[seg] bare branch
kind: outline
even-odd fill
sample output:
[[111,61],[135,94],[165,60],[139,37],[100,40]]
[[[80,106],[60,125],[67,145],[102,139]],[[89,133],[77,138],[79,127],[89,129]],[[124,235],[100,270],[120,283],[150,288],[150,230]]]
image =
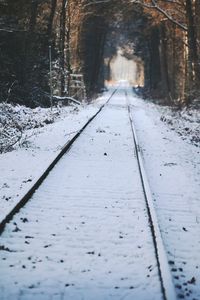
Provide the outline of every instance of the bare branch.
[[172,16],[167,13],[167,11],[166,11],[159,6],[158,5],[155,0],[151,0],[152,2],[152,4],[148,4],[143,2],[142,0],[142,2],[139,0],[133,0],[132,2],[136,4],[139,4],[145,7],[150,9],[154,9],[161,13],[163,15],[170,21],[180,28],[181,29],[185,31],[189,30],[188,29],[187,26],[186,26],[173,18]]

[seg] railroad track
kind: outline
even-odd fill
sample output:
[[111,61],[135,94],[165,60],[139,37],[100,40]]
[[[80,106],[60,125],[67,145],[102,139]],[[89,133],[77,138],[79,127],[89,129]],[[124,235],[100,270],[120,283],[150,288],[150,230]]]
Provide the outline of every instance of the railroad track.
[[[157,264],[160,283],[162,295],[163,300],[173,300],[177,299],[171,273],[170,271],[166,253],[161,234],[159,227],[155,209],[154,208],[153,201],[146,173],[144,167],[140,148],[136,132],[132,115],[131,107],[129,103],[128,94],[125,89],[126,106],[127,106],[129,120],[135,148],[135,151],[140,179],[147,210],[153,244],[155,252],[156,264]],[[21,200],[11,212],[6,216],[4,220],[0,225],[0,234],[4,231],[6,224],[10,222],[15,214],[29,201],[38,188],[43,182],[45,178],[49,175],[50,171],[54,168],[63,155],[67,152],[88,126],[100,113],[105,105],[110,101],[117,90],[115,90],[108,99],[106,103],[102,106],[94,116],[88,120],[88,121],[78,133],[74,137],[70,142],[65,145],[60,153],[48,168],[42,175],[35,184],[30,190]],[[94,255],[93,251],[87,253]],[[103,154],[107,156],[107,152]]]
[[68,152],[71,147],[81,134],[96,117],[97,117],[104,107],[111,99],[114,95],[116,93],[117,89],[115,89],[112,93],[107,100],[99,109],[86,123],[75,135],[72,139],[63,146],[60,152],[57,156],[51,163],[48,167],[29,190],[19,201],[14,207],[4,218],[0,224],[0,236],[3,232],[5,227],[10,221],[17,212],[30,200],[32,196],[46,178],[50,172],[55,166],[62,157]]
[[172,277],[167,258],[166,252],[162,238],[155,209],[154,207],[152,195],[144,165],[140,147],[134,122],[128,95],[127,91],[125,91],[128,112],[135,148],[135,152],[140,176],[144,195],[145,200],[147,208],[152,235],[156,258],[158,266],[161,285],[164,300],[173,300],[177,299]]

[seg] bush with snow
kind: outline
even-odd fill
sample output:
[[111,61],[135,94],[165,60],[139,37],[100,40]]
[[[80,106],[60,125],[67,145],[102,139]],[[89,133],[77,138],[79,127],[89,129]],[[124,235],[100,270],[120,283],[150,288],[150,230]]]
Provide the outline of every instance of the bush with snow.
[[53,123],[56,117],[58,117],[61,109],[55,108],[52,110],[45,108],[40,108],[40,107],[33,109],[23,106],[17,105],[15,106],[11,104],[5,103],[1,103],[0,106],[0,153],[2,153],[13,150],[16,145],[22,145],[26,141],[27,137],[31,134],[31,130],[45,126],[45,125]]

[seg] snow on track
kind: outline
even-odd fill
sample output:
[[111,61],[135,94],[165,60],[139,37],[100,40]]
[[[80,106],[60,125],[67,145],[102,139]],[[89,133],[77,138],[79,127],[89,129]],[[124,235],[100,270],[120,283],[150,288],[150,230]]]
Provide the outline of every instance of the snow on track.
[[[96,102],[85,107],[79,107],[78,111],[69,107],[64,109],[63,115],[56,122],[45,127],[33,130],[34,134],[27,139],[28,147],[24,147],[18,148],[11,152],[4,153],[0,155],[0,174],[4,174],[0,178],[0,223],[4,220],[5,216],[9,214],[10,212],[19,202],[35,183],[61,151],[64,145],[71,140],[84,125],[98,110],[101,105],[105,103],[110,93],[106,93],[105,96],[98,98]],[[41,117],[38,112],[38,118],[40,121]],[[25,135],[30,136],[29,132],[25,133]]]
[[146,173],[139,143],[132,115],[129,99],[128,93],[126,92],[129,117],[132,129],[133,137],[134,142],[136,151],[136,157],[138,162],[138,166],[145,198],[146,203],[148,210],[149,218],[155,250],[159,271],[161,282],[162,289],[163,293],[163,298],[166,300],[170,299],[171,300],[176,300],[177,296],[176,295],[174,284],[170,270],[166,252],[165,248],[161,234],[158,222],[157,215],[153,202],[153,198],[151,189],[149,185],[149,181]]
[[14,218],[7,226],[1,237],[1,243],[0,260],[1,264],[0,281],[0,298],[8,300],[13,299],[54,299],[93,300],[120,299],[157,300],[162,298],[157,266],[148,218],[138,170],[137,161],[134,155],[134,146],[124,94],[119,91],[102,112],[83,133],[72,147],[70,152],[64,156],[51,172],[40,188],[36,191],[31,200]]
[[[161,114],[158,106],[154,106],[139,98],[131,95],[130,99],[132,106],[132,113],[142,153],[144,158],[145,166],[151,189],[153,193],[154,203],[169,262],[175,285],[178,299],[196,300],[200,299],[200,220],[200,207],[199,203],[200,199],[200,173],[199,148],[189,144],[181,139],[174,131],[170,131],[168,127],[160,121]],[[161,111],[163,115],[164,108]]]

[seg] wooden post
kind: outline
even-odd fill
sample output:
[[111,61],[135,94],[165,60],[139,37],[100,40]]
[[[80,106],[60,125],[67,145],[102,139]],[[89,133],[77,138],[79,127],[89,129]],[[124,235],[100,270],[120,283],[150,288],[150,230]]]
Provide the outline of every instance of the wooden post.
[[50,79],[50,99],[51,109],[52,111],[53,101],[53,94],[52,79],[52,55],[51,44],[49,47],[49,63]]

